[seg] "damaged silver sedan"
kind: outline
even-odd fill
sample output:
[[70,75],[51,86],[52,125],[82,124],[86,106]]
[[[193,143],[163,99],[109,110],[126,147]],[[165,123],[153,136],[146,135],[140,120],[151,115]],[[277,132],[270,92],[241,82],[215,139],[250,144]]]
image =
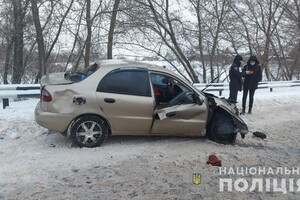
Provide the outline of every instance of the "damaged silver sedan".
[[243,138],[248,131],[247,126],[239,116],[235,106],[231,104],[227,100],[199,91],[183,79],[165,68],[148,64],[123,60],[103,60],[93,66],[93,72],[73,73],[54,73],[43,77],[41,81],[41,98],[35,110],[35,119],[38,124],[49,129],[71,137],[74,144],[80,147],[96,147],[103,143],[108,136],[115,135],[134,135],[193,136],[197,137],[206,136],[217,143],[230,144],[235,142],[237,133],[241,133]]

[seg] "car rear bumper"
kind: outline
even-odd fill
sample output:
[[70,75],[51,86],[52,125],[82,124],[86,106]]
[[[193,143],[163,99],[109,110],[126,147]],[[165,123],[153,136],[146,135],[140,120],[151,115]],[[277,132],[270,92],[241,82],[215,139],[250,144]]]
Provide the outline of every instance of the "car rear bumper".
[[44,127],[50,130],[57,131],[55,132],[65,133],[69,125],[73,119],[73,116],[71,115],[59,113],[54,113],[48,112],[41,110],[40,105],[40,103],[38,103],[35,109],[35,120],[39,125]]

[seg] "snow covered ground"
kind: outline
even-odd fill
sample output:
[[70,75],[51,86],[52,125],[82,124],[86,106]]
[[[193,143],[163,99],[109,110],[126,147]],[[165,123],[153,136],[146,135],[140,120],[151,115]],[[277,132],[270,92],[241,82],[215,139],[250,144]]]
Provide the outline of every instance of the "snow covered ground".
[[[238,137],[235,145],[221,145],[203,138],[161,137],[140,137],[118,136],[109,138],[101,147],[92,149],[72,147],[70,140],[56,133],[50,132],[36,124],[34,120],[34,108],[38,101],[37,99],[14,102],[10,102],[10,107],[3,110],[0,103],[0,199],[296,199],[300,198],[300,187],[299,174],[264,174],[263,178],[277,178],[294,179],[293,185],[294,191],[287,186],[287,192],[281,192],[273,191],[274,187],[268,193],[264,182],[263,191],[256,187],[254,191],[249,191],[253,179],[261,178],[261,175],[242,176],[234,175],[225,176],[233,179],[233,183],[239,178],[247,178],[249,185],[248,189],[242,193],[234,189],[243,185],[235,186],[231,192],[224,186],[224,192],[220,192],[220,178],[224,178],[224,175],[220,175],[218,167],[205,164],[209,155],[214,154],[222,161],[223,167],[229,168],[238,167],[242,168],[263,167],[276,169],[281,167],[289,169],[300,167],[300,131],[300,87],[289,88],[275,89],[272,93],[267,90],[257,90],[252,115],[243,115],[242,117],[247,123],[251,131],[260,131],[267,134],[267,139],[262,140],[249,133],[244,140]],[[201,173],[201,182],[198,186],[192,183],[192,173]],[[243,94],[239,93],[239,102]],[[224,92],[225,98],[229,95]]]

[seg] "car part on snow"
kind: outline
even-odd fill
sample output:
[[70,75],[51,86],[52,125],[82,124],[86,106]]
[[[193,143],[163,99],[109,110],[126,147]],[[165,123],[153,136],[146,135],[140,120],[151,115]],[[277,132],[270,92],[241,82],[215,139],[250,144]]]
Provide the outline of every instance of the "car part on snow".
[[257,132],[253,132],[253,136],[258,137],[262,139],[265,139],[266,138],[266,134],[262,133],[263,132],[255,131]]
[[207,162],[205,163],[210,164],[213,166],[222,166],[222,164],[221,159],[220,161],[216,155],[210,155]]
[[241,134],[241,138],[244,139],[245,137],[245,133],[239,133]]

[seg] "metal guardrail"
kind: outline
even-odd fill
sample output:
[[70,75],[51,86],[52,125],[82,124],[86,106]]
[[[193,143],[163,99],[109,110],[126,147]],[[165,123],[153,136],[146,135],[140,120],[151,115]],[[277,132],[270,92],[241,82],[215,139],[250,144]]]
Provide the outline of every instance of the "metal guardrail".
[[2,99],[3,105],[3,109],[5,109],[5,107],[9,106],[9,98],[14,98],[33,97],[39,97],[40,95],[40,84],[11,84],[9,85],[0,85],[0,98]]
[[[264,82],[259,82],[258,85],[258,89],[264,89],[269,88],[271,93],[273,90],[273,88],[286,87],[295,87],[300,86],[300,80],[296,80],[294,81],[282,81]],[[193,86],[200,90],[204,89],[206,87],[205,91],[219,91],[219,96],[223,95],[222,94],[222,91],[229,90],[229,83],[219,83],[203,84],[195,83],[197,84],[193,84]]]
[[[9,106],[9,98],[35,97],[39,97],[40,95],[40,84],[12,84],[8,85],[0,85],[0,98],[2,99],[3,105],[3,109],[5,109],[5,107]],[[300,86],[300,80],[295,80],[297,81],[285,81],[263,82],[259,82],[258,87],[258,89],[263,89],[270,88],[270,92],[272,92],[273,88],[284,87],[295,87]],[[222,94],[222,91],[229,90],[229,83],[221,83],[201,84],[197,83],[193,85],[193,86],[200,90],[201,90],[206,87],[205,91],[219,91],[219,96],[223,95]]]

